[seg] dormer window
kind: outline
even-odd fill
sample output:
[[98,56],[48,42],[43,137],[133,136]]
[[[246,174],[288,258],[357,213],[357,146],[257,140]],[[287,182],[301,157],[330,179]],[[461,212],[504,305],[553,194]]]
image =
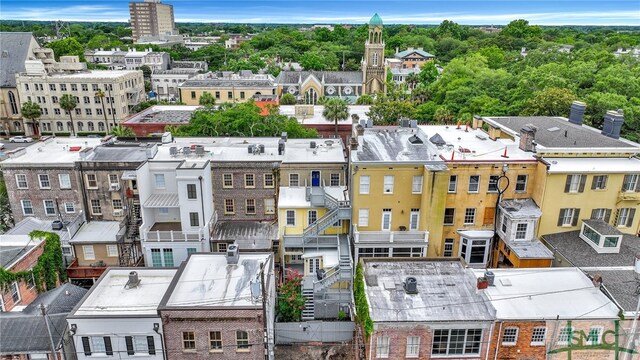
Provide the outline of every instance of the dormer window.
[[582,239],[599,253],[619,253],[620,245],[623,235],[623,233],[601,220],[584,220],[580,232],[579,237]]

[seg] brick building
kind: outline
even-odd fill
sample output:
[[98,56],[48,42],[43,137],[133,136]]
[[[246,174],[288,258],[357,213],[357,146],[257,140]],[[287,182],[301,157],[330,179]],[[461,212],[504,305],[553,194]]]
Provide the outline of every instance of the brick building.
[[[43,252],[45,242],[38,239],[31,240],[27,235],[0,235],[0,268],[13,272],[28,271],[37,265],[38,259]],[[35,279],[31,278],[26,281],[16,281],[9,285],[8,290],[0,292],[0,312],[10,311],[19,306],[25,306],[31,303],[38,295]]]
[[264,359],[267,353],[269,359],[273,359],[273,352],[275,308],[275,282],[273,256],[265,253],[239,254],[236,248],[229,247],[227,254],[193,254],[180,267],[159,307],[159,313],[163,320],[164,336],[167,352],[167,359],[208,359],[212,357],[228,359]]

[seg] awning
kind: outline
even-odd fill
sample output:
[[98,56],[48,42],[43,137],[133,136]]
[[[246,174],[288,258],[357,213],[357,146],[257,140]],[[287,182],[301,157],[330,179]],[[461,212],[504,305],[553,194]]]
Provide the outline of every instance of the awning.
[[488,239],[493,237],[494,233],[492,230],[457,230],[457,233],[461,236],[470,239]]
[[126,170],[124,170],[121,179],[124,180],[135,180],[137,179],[137,175],[136,171]]
[[149,208],[175,208],[179,207],[179,201],[178,194],[168,194],[152,194],[147,200],[143,206]]

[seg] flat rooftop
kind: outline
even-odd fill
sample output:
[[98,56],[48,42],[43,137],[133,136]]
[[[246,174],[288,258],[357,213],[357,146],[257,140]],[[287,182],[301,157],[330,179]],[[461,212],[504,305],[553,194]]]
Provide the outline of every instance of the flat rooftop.
[[[288,139],[285,145],[284,156],[282,162],[287,163],[347,163],[345,156],[341,138],[333,138],[331,139]],[[315,143],[315,148],[312,148],[312,143]]]
[[399,162],[414,163],[443,162],[438,155],[438,149],[430,142],[423,132],[416,128],[384,127],[364,128],[364,134],[358,137],[359,146],[357,150],[351,150],[351,162]]
[[134,75],[141,72],[140,70],[90,70],[86,71],[69,73],[51,73],[47,76],[51,79],[94,79],[98,80],[105,79],[111,79],[125,76]]
[[131,116],[126,119],[125,124],[188,124],[194,111],[201,107],[200,106],[180,105],[155,105]]
[[[493,309],[483,296],[476,291],[476,280],[472,273],[468,271],[461,262],[457,261],[425,259],[421,260],[389,259],[364,259],[365,290],[369,307],[370,317],[375,322],[427,322],[450,321],[491,321],[495,318]],[[403,283],[410,276],[416,278],[418,294],[407,294],[403,288]]]
[[[144,315],[157,315],[158,305],[165,294],[177,270],[173,269],[149,268],[111,268],[107,269],[102,276],[72,313],[70,317],[82,316],[89,317],[132,317]],[[137,287],[125,288],[131,271],[137,271],[140,283]]]
[[181,88],[251,88],[275,88],[276,85],[273,79],[266,78],[264,79],[252,79],[241,78],[237,79],[208,79],[204,80],[190,79],[178,86]]
[[88,147],[94,147],[100,145],[100,139],[96,138],[52,138],[42,142],[35,142],[13,154],[10,154],[8,158],[0,163],[0,167],[29,166],[44,164],[57,164],[61,165],[72,166],[75,161],[80,160],[80,151]]
[[579,230],[567,232],[543,235],[542,240],[549,246],[552,251],[557,252],[569,261],[573,266],[582,267],[607,267],[630,266],[634,264],[635,255],[640,253],[640,238],[636,236],[624,234],[621,241],[619,253],[597,253],[592,247],[579,237]]
[[543,148],[637,148],[639,145],[623,139],[615,139],[602,135],[599,130],[583,124],[582,126],[571,123],[566,118],[560,117],[537,116],[525,117],[515,116],[517,117],[483,117],[484,120],[501,128],[506,130],[513,135],[519,136],[521,128],[529,124],[534,125],[537,129],[535,136],[536,143]]
[[524,199],[507,199],[500,201],[499,206],[504,213],[508,214],[511,219],[528,218],[534,217],[539,218],[543,213],[533,199],[529,198]]
[[640,159],[631,157],[611,158],[548,158],[546,157],[542,159],[549,164],[548,169],[548,173],[599,173],[628,173],[634,169],[636,172],[640,172]]
[[116,237],[121,230],[124,231],[125,229],[121,227],[121,223],[118,221],[91,221],[83,224],[78,231],[69,242],[70,244],[93,243],[116,243]]
[[102,145],[95,147],[91,153],[87,156],[86,160],[82,160],[80,161],[95,162],[127,162],[140,163],[147,160],[147,144],[124,144],[114,145],[102,144]]
[[[490,269],[495,275],[494,284],[483,291],[496,311],[496,318],[512,320],[521,319],[527,320],[534,319],[540,320],[563,319],[616,319],[619,310],[592,282],[580,269],[571,267],[563,268],[507,269]],[[473,270],[476,278],[484,276],[484,270]]]
[[206,254],[192,254],[183,265],[180,273],[163,306],[172,307],[186,307],[190,308],[211,306],[218,307],[261,307],[263,302],[252,299],[251,288],[252,283],[259,281],[260,263],[267,264],[271,254],[261,253],[250,254],[246,253],[240,253],[238,263],[234,265],[228,265],[225,253],[208,253]]
[[[279,189],[278,208],[285,208],[289,209],[294,208],[312,208],[311,202],[306,198],[306,189],[304,186],[296,187],[285,187],[281,186]],[[328,194],[339,201],[344,201],[348,200],[347,186],[326,186],[322,188]]]
[[239,247],[240,251],[271,251],[274,240],[278,240],[278,229],[277,222],[240,221],[218,221],[213,228],[211,239],[213,241],[234,241]]
[[[323,115],[324,107],[323,105],[314,105],[312,113],[303,115],[296,115],[296,105],[281,105],[279,108],[279,114],[291,117],[296,117],[300,124],[309,125],[334,125],[333,121],[327,121]],[[367,119],[370,117],[365,113],[369,112],[370,106],[368,105],[348,105],[349,118],[339,121],[339,125],[351,125],[352,123],[351,115],[355,114],[359,116],[359,119]]]

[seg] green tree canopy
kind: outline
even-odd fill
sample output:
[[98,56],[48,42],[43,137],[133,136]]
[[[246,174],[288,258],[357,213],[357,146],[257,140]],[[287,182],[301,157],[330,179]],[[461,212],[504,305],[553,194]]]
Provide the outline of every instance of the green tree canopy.
[[74,96],[70,94],[63,94],[63,95],[60,99],[60,107],[68,113],[70,120],[72,136],[73,134],[75,137],[75,126],[73,122],[73,114],[72,116],[73,111],[77,106],[77,102]]
[[334,97],[329,99],[330,100],[325,101],[324,106],[323,115],[326,120],[334,123],[334,132],[336,139],[338,136],[338,122],[349,118],[349,112],[346,100]]

